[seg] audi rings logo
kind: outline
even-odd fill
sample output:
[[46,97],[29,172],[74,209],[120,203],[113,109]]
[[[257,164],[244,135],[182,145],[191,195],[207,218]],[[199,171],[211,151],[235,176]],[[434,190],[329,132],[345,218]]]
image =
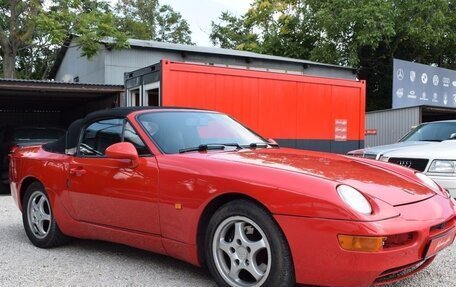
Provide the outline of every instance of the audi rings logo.
[[411,167],[412,163],[411,161],[399,161],[396,163],[404,167],[409,167],[407,168]]

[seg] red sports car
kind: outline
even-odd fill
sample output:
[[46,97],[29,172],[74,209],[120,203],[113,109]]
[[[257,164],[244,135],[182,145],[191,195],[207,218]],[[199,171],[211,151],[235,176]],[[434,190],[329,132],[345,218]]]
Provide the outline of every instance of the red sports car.
[[92,113],[71,125],[64,139],[40,146],[18,148],[12,155],[10,173],[12,195],[22,211],[24,227],[31,242],[40,248],[48,248],[64,243],[70,237],[105,240],[129,245],[178,258],[196,265],[206,265],[219,286],[292,286],[297,283],[331,286],[364,286],[387,283],[404,278],[427,266],[440,251],[453,243],[456,233],[456,204],[447,192],[423,174],[398,166],[372,160],[322,153],[282,148],[254,133],[226,115],[217,112],[174,108],[120,108]]

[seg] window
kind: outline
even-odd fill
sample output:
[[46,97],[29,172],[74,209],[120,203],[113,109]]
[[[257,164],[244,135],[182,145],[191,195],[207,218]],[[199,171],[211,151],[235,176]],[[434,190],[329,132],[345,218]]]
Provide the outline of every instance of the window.
[[137,118],[144,129],[163,152],[167,154],[175,154],[185,149],[197,147],[202,144],[236,144],[248,146],[253,143],[258,143],[267,144],[266,141],[226,115],[211,112],[175,111],[171,112],[153,112],[142,114]]
[[147,92],[146,90],[148,102],[147,103],[148,106],[159,106],[159,89],[158,88],[156,89],[147,90]]
[[128,100],[127,102],[128,106],[141,106],[140,97],[140,90],[138,89],[128,90]]
[[130,123],[126,122],[125,128],[124,131],[124,141],[132,143],[135,147],[137,151],[139,156],[143,156],[151,154],[149,150],[139,136],[131,125]]
[[115,143],[122,142],[122,130],[124,121],[121,119],[110,119],[108,120],[103,120],[95,122],[88,126],[85,130],[79,146],[79,155],[86,156],[104,156],[106,148]]
[[199,137],[203,140],[207,142],[214,142],[222,140],[222,141],[226,142],[236,137],[235,131],[224,128],[223,122],[217,121],[214,119],[210,119],[203,125],[197,126],[197,130]]
[[95,122],[89,125],[85,130],[79,146],[79,156],[104,156],[106,148],[113,144],[124,141],[132,143],[135,147],[139,156],[151,155],[150,151],[134,129],[128,122],[123,119],[111,119],[107,120],[103,120]]
[[419,126],[400,140],[401,142],[406,141],[432,141],[439,142],[450,139],[451,135],[456,132],[456,122],[437,122],[435,123],[423,124]]

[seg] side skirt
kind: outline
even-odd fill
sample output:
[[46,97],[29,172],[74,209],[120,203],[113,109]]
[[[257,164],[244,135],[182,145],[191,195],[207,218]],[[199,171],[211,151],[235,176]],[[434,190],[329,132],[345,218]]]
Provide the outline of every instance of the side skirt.
[[77,221],[70,216],[63,206],[58,197],[56,197],[53,209],[55,217],[60,228],[63,233],[69,236],[82,239],[89,239],[107,241],[122,244],[156,253],[170,256],[197,266],[200,266],[198,258],[197,246],[162,237],[158,235],[127,230],[109,226],[104,226],[86,222]]

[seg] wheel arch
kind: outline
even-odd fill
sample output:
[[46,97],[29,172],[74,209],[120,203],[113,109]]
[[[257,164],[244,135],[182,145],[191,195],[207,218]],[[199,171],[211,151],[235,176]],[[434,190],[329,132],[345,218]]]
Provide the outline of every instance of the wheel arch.
[[44,184],[37,178],[33,176],[29,176],[22,180],[19,192],[19,200],[21,211],[23,208],[23,203],[25,192],[29,186],[35,182],[37,182],[42,185]]
[[[198,223],[197,230],[197,238],[198,260],[201,266],[205,266],[205,260],[204,249],[206,228],[210,220],[215,212],[223,205],[229,202],[236,200],[242,199],[247,200],[255,204],[269,213],[271,213],[269,209],[262,203],[256,199],[250,196],[241,193],[233,192],[222,194],[212,199],[205,207],[202,213]],[[277,224],[279,227],[281,229],[279,225]]]

